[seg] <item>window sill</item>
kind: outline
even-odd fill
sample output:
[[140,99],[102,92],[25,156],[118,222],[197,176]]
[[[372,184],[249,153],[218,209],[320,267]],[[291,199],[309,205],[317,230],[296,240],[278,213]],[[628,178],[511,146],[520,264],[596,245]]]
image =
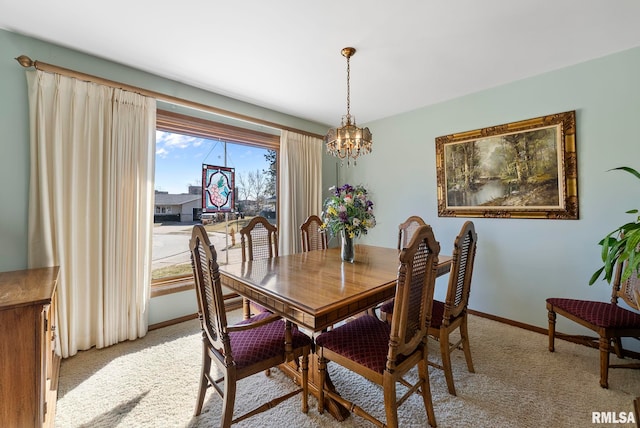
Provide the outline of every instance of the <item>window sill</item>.
[[151,298],[180,292],[194,289],[194,283],[193,278],[185,278],[185,279],[166,281],[160,281],[155,283],[151,285]]

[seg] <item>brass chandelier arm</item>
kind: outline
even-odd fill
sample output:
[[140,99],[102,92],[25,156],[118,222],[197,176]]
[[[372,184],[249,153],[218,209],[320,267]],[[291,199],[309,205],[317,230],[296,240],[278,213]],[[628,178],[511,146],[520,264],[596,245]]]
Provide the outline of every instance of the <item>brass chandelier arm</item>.
[[174,104],[196,109],[222,116],[254,124],[263,125],[271,128],[293,132],[308,136],[323,139],[322,135],[317,134],[269,121],[226,110],[216,107],[184,99],[111,80],[46,63],[39,61],[35,61],[25,55],[15,58],[20,65],[25,68],[33,67],[38,70],[46,72],[55,73],[78,79],[84,81],[101,84],[107,86],[132,92]]

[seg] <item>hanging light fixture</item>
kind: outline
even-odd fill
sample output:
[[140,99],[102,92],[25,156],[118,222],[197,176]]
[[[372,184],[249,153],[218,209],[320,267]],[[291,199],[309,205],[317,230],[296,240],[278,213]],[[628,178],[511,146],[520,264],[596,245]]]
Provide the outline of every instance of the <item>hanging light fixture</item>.
[[330,128],[324,139],[328,153],[341,159],[342,160],[346,159],[348,167],[352,159],[355,167],[358,156],[370,153],[372,148],[372,135],[368,128],[360,128],[356,126],[356,122],[354,117],[350,115],[350,57],[355,54],[356,49],[352,47],[345,47],[341,52],[343,56],[347,58],[347,114],[342,117],[341,127],[335,128]]

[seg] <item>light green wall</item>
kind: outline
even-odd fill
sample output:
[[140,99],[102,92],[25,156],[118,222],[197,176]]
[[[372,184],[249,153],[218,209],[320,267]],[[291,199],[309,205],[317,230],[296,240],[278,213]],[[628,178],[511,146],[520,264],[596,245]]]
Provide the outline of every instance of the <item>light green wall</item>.
[[[368,243],[387,246],[395,246],[398,224],[410,215],[418,214],[431,224],[444,253],[451,253],[453,240],[466,218],[437,217],[435,137],[576,109],[579,207],[579,220],[473,219],[479,236],[478,250],[470,301],[470,308],[546,328],[545,297],[564,296],[609,300],[610,288],[604,281],[588,287],[589,276],[600,266],[598,240],[623,222],[634,219],[624,211],[640,207],[640,183],[630,175],[622,172],[606,172],[611,168],[624,165],[640,168],[640,47],[616,54],[368,124],[374,136],[374,152],[361,160],[356,168],[342,169],[348,182],[365,184],[373,193],[378,224],[365,239]],[[572,330],[573,326],[559,319],[559,328],[563,331]],[[443,299],[443,286],[435,292]],[[471,63],[468,72],[474,73]]]

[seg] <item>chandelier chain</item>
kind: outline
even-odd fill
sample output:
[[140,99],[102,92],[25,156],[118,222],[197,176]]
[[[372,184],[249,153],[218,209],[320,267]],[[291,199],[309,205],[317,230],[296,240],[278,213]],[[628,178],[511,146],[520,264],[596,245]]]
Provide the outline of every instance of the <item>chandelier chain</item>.
[[350,56],[347,56],[347,118],[350,118]]

